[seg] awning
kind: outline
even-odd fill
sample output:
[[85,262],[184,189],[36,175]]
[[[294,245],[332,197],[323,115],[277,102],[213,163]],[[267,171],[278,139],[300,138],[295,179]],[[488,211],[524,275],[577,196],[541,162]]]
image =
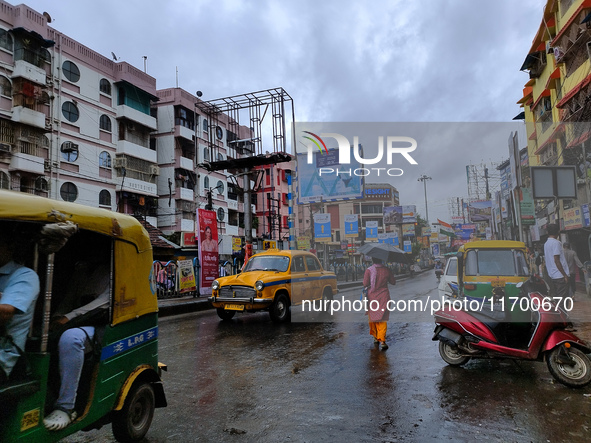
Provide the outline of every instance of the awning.
[[521,112],[512,119],[513,120],[525,120],[525,112],[521,111],[523,112]]
[[535,64],[538,59],[537,55],[538,55],[539,52],[535,52],[527,55],[525,60],[520,69],[520,71],[524,71],[530,69]]
[[526,100],[532,96],[533,92],[533,87],[529,86],[523,89],[523,96],[517,103],[517,104],[521,104],[525,102]]
[[562,108],[569,101],[584,87],[588,85],[591,81],[591,74],[589,74],[586,78],[577,85],[570,90],[556,105],[557,108]]
[[539,103],[543,97],[549,97],[550,95],[550,90],[548,89],[544,89],[540,95],[538,97],[535,102],[532,106],[532,109],[536,107]]
[[[552,41],[551,46],[555,47],[557,42],[562,36],[569,28],[570,26],[575,20],[583,9],[591,7],[591,0],[584,0],[582,4],[576,10],[568,21],[563,25],[558,33]],[[586,16],[584,20],[588,19]]]
[[534,152],[534,155],[538,155],[545,150],[548,145],[555,142],[559,137],[561,134],[565,132],[566,127],[564,123],[560,123],[555,129],[545,142]]
[[586,131],[578,137],[567,144],[566,149],[568,149],[581,144],[587,140],[591,137],[591,131]]
[[553,80],[559,79],[561,76],[560,68],[557,67],[550,75],[546,84],[546,89],[550,88],[555,89],[556,87],[556,82]]

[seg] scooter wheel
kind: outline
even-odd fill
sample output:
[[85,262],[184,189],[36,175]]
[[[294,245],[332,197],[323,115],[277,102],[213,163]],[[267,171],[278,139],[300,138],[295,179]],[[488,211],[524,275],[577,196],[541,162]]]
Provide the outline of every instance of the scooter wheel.
[[466,363],[470,360],[470,357],[464,355],[460,352],[458,348],[450,345],[441,341],[439,343],[439,352],[443,360],[447,363],[452,366],[460,366]]
[[559,355],[560,351],[560,347],[556,347],[549,352],[546,357],[547,364],[549,371],[556,380],[569,387],[576,388],[580,388],[588,385],[591,381],[591,361],[588,356],[578,349],[571,347],[568,352],[573,364],[566,364],[562,362]]

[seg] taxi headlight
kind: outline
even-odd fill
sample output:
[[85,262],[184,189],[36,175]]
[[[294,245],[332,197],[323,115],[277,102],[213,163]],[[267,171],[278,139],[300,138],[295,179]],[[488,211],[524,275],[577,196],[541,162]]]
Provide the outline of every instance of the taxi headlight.
[[214,290],[218,290],[220,286],[219,282],[217,280],[214,280],[213,284],[212,282],[212,289]]
[[254,286],[257,291],[261,291],[263,289],[264,285],[265,284],[261,281],[259,280],[257,281],[256,281]]

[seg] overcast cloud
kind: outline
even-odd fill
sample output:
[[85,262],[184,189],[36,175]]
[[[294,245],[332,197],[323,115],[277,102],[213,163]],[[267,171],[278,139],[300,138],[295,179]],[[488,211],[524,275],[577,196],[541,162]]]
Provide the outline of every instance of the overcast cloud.
[[[178,86],[192,93],[203,91],[202,99],[207,100],[282,86],[294,100],[296,120],[315,122],[508,122],[522,110],[516,104],[528,75],[519,71],[541,21],[545,0],[430,0],[362,2],[290,0],[286,1],[192,0],[105,0],[98,2],[29,0],[26,4],[40,12],[46,11],[54,18],[50,26],[106,56],[113,52],[122,60],[142,69],[147,55],[147,72],[156,78],[158,89],[174,87]],[[418,156],[420,165],[405,169],[407,181],[391,182],[399,189],[402,204],[416,204],[419,212],[424,215],[423,185],[415,179],[424,173],[434,178],[428,182],[429,219],[448,219],[447,197],[467,197],[465,169],[467,164],[498,163],[508,157],[508,132],[498,147],[482,147],[478,141],[463,144],[437,156],[427,149]],[[517,129],[523,124],[516,122],[507,125],[508,131]],[[525,137],[521,137],[520,146],[525,146]]]

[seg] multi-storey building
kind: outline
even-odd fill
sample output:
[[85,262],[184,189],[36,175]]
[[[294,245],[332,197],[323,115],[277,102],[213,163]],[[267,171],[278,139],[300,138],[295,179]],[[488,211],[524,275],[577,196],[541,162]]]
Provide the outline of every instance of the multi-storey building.
[[[157,117],[158,127],[157,131],[152,137],[158,157],[160,172],[158,184],[159,194],[158,227],[166,233],[195,231],[196,208],[204,208],[216,211],[218,220],[218,233],[220,240],[220,254],[232,254],[232,236],[244,236],[243,220],[244,206],[243,196],[240,192],[242,181],[229,170],[211,171],[204,167],[208,163],[224,161],[248,156],[251,152],[247,143],[235,142],[251,138],[252,134],[248,127],[231,124],[229,117],[224,114],[219,115],[213,123],[202,110],[202,101],[197,97],[179,88],[172,88],[156,91],[159,101],[154,104],[154,112]],[[211,147],[213,142],[215,153]]]
[[[558,206],[552,201],[537,200],[536,205],[536,214],[543,214],[543,227],[538,222],[539,235],[544,235],[546,223],[560,222],[572,243],[586,243],[586,233],[579,229],[587,223],[579,217],[571,217],[571,213],[581,213],[583,205],[587,205],[590,199],[589,182],[591,121],[591,61],[591,0],[548,0],[544,9],[539,28],[521,69],[529,72],[529,79],[525,84],[522,98],[517,102],[523,107],[528,139],[528,156],[530,166],[575,165],[577,173],[577,199],[560,200]],[[588,251],[580,250],[578,254],[588,258]]]
[[[135,215],[168,234],[195,232],[196,208],[212,208],[218,215],[221,254],[232,254],[232,236],[244,236],[243,224],[245,205],[240,190],[244,176],[236,176],[233,170],[212,171],[202,165],[251,156],[254,150],[248,140],[253,139],[252,131],[225,114],[219,114],[212,118],[199,98],[179,88],[157,90],[155,78],[125,62],[103,56],[49,26],[49,14],[36,12],[25,5],[13,6],[0,0],[0,63],[4,69],[0,77],[0,188],[16,190]],[[255,194],[248,204],[254,215],[256,198]]]
[[277,240],[278,247],[289,248],[289,202],[288,177],[286,171],[295,172],[295,160],[290,160],[292,161],[261,167],[257,169],[264,171],[259,192],[256,194],[257,198],[257,210],[256,215],[258,218],[257,236],[263,239]]
[[4,69],[0,79],[0,136],[2,145],[0,161],[0,182],[2,187],[144,216],[155,224],[158,170],[156,151],[150,147],[150,133],[156,129],[156,119],[150,115],[150,102],[156,99],[156,82],[154,78],[124,62],[117,62],[101,55],[48,26],[49,16],[37,12],[24,5],[13,6],[0,1],[0,61]]

